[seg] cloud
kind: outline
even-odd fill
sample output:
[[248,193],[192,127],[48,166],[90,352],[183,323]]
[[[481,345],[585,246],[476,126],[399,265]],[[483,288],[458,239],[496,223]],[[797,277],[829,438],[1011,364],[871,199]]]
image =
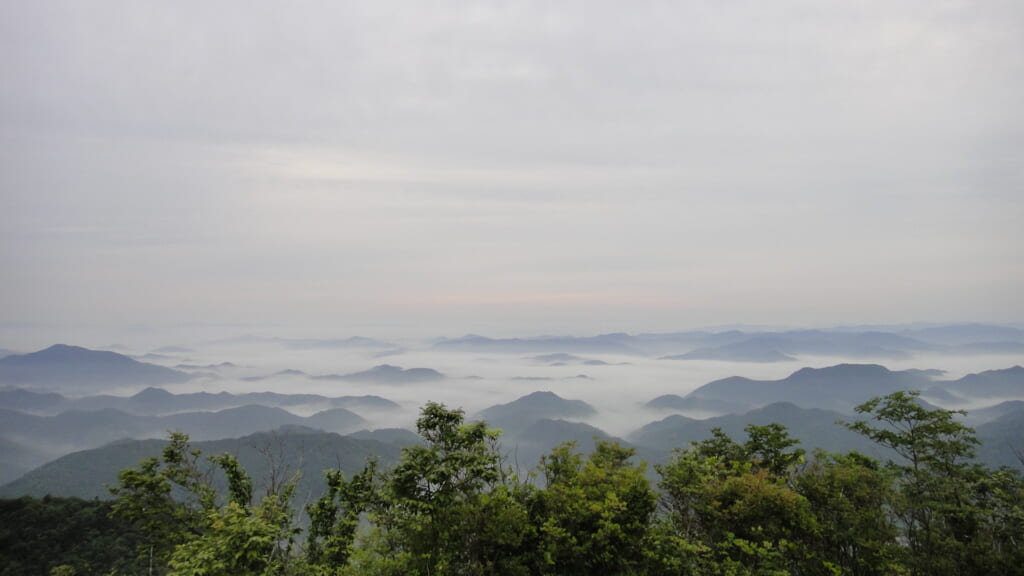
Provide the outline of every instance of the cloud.
[[940,312],[952,319],[1006,320],[1019,317],[1020,253],[1022,126],[1016,104],[1024,85],[1024,10],[1015,2],[819,3],[793,0],[781,4],[684,2],[516,4],[311,2],[251,3],[31,2],[0,6],[0,265],[14,276],[0,296],[0,319],[162,319],[177,317],[239,323],[249,318],[317,326],[325,317],[459,325],[516,323],[657,324],[914,320]]

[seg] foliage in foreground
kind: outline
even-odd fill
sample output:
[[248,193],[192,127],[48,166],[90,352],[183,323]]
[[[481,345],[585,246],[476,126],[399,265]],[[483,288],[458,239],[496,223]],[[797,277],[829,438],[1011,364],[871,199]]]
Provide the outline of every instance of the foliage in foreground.
[[[416,426],[425,443],[405,449],[399,465],[382,471],[372,462],[349,478],[338,470],[326,471],[327,491],[306,507],[311,525],[301,540],[289,504],[292,483],[279,483],[257,500],[246,473],[229,454],[206,459],[227,478],[228,494],[217,495],[200,454],[190,449],[186,436],[174,434],[162,455],[121,473],[112,514],[137,530],[138,563],[108,566],[133,574],[152,559],[154,574],[189,575],[521,575],[649,574],[654,575],[964,575],[1019,574],[1024,562],[1024,483],[1013,470],[988,470],[972,463],[974,432],[956,421],[952,412],[922,408],[915,394],[901,392],[867,402],[857,409],[866,418],[846,426],[893,450],[893,460],[883,463],[856,453],[807,455],[780,425],[749,426],[742,445],[716,429],[708,439],[675,453],[669,462],[656,468],[660,480],[652,487],[643,464],[634,463],[632,449],[601,441],[590,455],[579,454],[571,443],[558,447],[542,459],[536,473],[523,479],[504,467],[497,446],[498,433],[480,422],[466,423],[462,412],[431,403],[424,407]],[[94,567],[73,563],[65,569],[98,574]]]

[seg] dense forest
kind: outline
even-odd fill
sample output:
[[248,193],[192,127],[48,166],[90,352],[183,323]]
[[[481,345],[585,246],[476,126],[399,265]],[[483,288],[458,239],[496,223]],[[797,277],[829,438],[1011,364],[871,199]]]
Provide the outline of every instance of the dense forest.
[[717,429],[704,441],[676,450],[671,459],[651,472],[628,448],[602,441],[586,456],[567,443],[544,456],[533,473],[518,476],[507,464],[498,446],[499,433],[482,422],[467,422],[462,411],[429,402],[422,410],[416,427],[424,442],[404,449],[399,464],[386,469],[371,461],[358,473],[328,470],[323,497],[298,507],[292,502],[296,478],[278,470],[263,494],[255,494],[252,480],[231,454],[202,455],[183,434],[173,434],[161,456],[122,471],[111,502],[48,498],[3,501],[0,511],[0,576],[31,574],[301,575],[596,574],[702,575],[970,575],[1021,574],[1024,567],[1024,482],[1016,470],[987,468],[972,461],[976,440],[972,429],[957,421],[955,412],[924,407],[913,392],[897,392],[859,405],[860,419],[845,426],[892,451],[884,463],[860,454],[805,453],[782,425],[748,426],[742,444]]

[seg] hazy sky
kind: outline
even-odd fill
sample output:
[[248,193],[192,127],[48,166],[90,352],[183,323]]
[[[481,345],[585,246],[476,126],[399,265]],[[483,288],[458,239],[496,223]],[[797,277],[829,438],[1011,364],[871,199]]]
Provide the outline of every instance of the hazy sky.
[[597,2],[67,1],[0,2],[0,322],[59,324],[252,324],[276,331],[345,335],[658,331],[728,323],[813,325],[918,321],[1023,321],[1024,306],[1024,4],[1018,0]]

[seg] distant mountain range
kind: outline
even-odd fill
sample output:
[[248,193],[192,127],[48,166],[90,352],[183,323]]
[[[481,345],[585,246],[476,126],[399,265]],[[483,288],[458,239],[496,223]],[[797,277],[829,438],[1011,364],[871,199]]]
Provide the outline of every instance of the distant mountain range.
[[98,388],[125,386],[157,386],[185,382],[193,378],[189,374],[168,368],[138,361],[115,352],[91,350],[75,346],[59,344],[28,354],[7,356],[0,359],[0,384],[34,387],[60,388],[79,391],[94,390]]
[[312,376],[316,380],[332,380],[365,382],[381,384],[405,384],[437,381],[443,379],[444,375],[432,368],[414,368],[404,369],[398,366],[382,364],[365,371],[341,375],[335,374]]
[[250,405],[258,405],[272,407],[303,407],[316,409],[345,408],[352,410],[387,411],[401,408],[397,403],[376,395],[348,396],[331,397],[313,394],[286,394],[270,392],[259,392],[238,394],[205,392],[174,394],[163,389],[150,387],[130,396],[95,395],[78,398],[70,398],[57,393],[44,393],[20,388],[12,389],[0,389],[0,407],[40,415],[54,415],[67,410],[92,411],[106,409],[114,409],[132,414],[157,416],[190,411],[213,411]]
[[778,423],[785,425],[791,437],[800,440],[802,448],[809,450],[815,448],[836,452],[855,450],[875,456],[884,456],[883,450],[861,436],[846,429],[838,421],[854,421],[854,417],[829,410],[801,408],[788,402],[778,402],[741,414],[733,414],[701,420],[693,419],[678,415],[672,415],[662,420],[645,425],[628,436],[629,440],[638,445],[647,447],[664,459],[672,449],[689,447],[690,443],[709,438],[712,428],[720,428],[736,441],[741,442],[747,438],[744,429],[748,424],[763,425]]
[[805,408],[818,408],[848,413],[856,406],[873,397],[885,395],[900,390],[934,390],[951,394],[962,400],[970,396],[1024,397],[1024,369],[1018,366],[1004,370],[996,370],[970,375],[955,381],[936,381],[932,373],[918,370],[892,371],[880,365],[866,364],[843,364],[825,368],[804,368],[781,380],[757,380],[741,377],[730,377],[705,384],[685,396],[665,395],[653,400],[646,405],[653,409],[696,410],[742,412],[777,402],[791,402]]
[[[279,481],[299,473],[299,484],[295,496],[300,505],[318,497],[324,490],[324,470],[341,468],[349,475],[362,469],[370,457],[375,458],[383,467],[398,462],[401,446],[367,437],[356,438],[297,427],[290,427],[274,432],[263,432],[235,439],[193,442],[193,446],[207,456],[224,453],[234,454],[253,479],[256,493],[262,493],[273,473]],[[49,494],[87,498],[110,498],[108,487],[117,485],[117,475],[120,470],[136,466],[141,460],[159,455],[167,441],[162,439],[121,441],[98,448],[70,454],[45,465],[0,488],[0,497],[16,497],[26,495],[40,497]]]
[[156,438],[165,436],[168,430],[181,430],[198,440],[238,437],[287,425],[299,425],[331,432],[351,432],[366,426],[366,421],[356,413],[342,408],[335,408],[319,412],[309,417],[298,416],[281,408],[256,405],[250,405],[213,412],[186,412],[165,416],[141,416],[110,408],[94,411],[70,410],[54,416],[37,416],[7,409],[0,409],[0,437],[12,440],[25,445],[42,446],[49,452],[60,451],[64,453],[98,446],[124,438]]
[[[594,439],[612,440],[637,449],[639,459],[652,463],[664,462],[671,452],[710,437],[711,428],[720,428],[737,442],[744,442],[746,425],[782,424],[807,452],[819,448],[833,452],[858,451],[884,460],[896,456],[843,427],[839,421],[854,421],[856,417],[825,410],[801,408],[781,401],[746,413],[700,420],[674,415],[642,426],[624,439],[616,438],[591,425],[556,417],[587,412],[577,401],[563,399],[547,392],[495,407],[498,418],[521,418],[529,423],[506,430],[500,439],[506,465],[517,467],[521,473],[536,467],[540,457],[562,442],[573,441],[580,452],[592,451]],[[318,431],[299,425],[286,425],[273,432],[264,432],[236,439],[194,443],[208,455],[226,451],[237,454],[256,481],[267,478],[267,454],[277,455],[279,469],[290,471],[302,468],[304,493],[314,497],[322,487],[322,470],[339,466],[349,472],[360,469],[368,456],[375,456],[384,465],[397,461],[400,448],[422,440],[404,428],[357,432],[345,437]],[[90,498],[107,496],[104,486],[115,484],[117,472],[161,451],[163,439],[120,441],[99,448],[73,453],[41,466],[0,488],[0,497],[48,494]],[[976,429],[982,444],[978,449],[979,460],[990,466],[1007,465],[1021,469],[1024,465],[1020,458],[1024,444],[1024,408],[1008,406],[1002,415]],[[532,406],[553,417],[536,417],[526,407]]]
[[311,339],[307,338],[288,338],[266,337],[250,335],[215,341],[214,344],[274,344],[293,349],[325,349],[396,348],[394,344],[370,338],[356,336],[345,338]]
[[[709,437],[711,429],[718,427],[741,443],[745,437],[744,428],[749,424],[781,423],[806,451],[820,448],[834,453],[855,450],[883,459],[894,456],[838,423],[857,419],[856,415],[817,408],[803,408],[789,402],[776,402],[742,413],[699,420],[676,414],[642,425],[623,441],[582,420],[593,418],[597,411],[584,401],[563,398],[551,392],[538,391],[511,402],[487,408],[474,416],[503,431],[500,442],[506,465],[515,466],[522,472],[535,468],[540,458],[561,442],[576,441],[578,451],[589,452],[595,439],[613,440],[637,449],[638,457],[651,463],[663,462],[673,449],[685,449],[689,444]],[[313,426],[330,429],[348,429],[362,425],[360,417],[344,409],[330,409],[305,419],[272,407],[249,406],[212,413],[187,413],[164,417],[143,417],[109,409],[96,412],[69,411],[53,417],[41,417],[10,410],[0,412],[0,470],[0,480],[9,480],[37,464],[30,442],[56,445],[87,442],[101,444],[112,439],[142,434],[163,436],[162,429],[182,429],[198,440],[222,436],[243,436],[255,426],[276,427],[286,439],[279,454],[292,458],[293,435],[301,438],[305,450],[327,441],[325,450],[335,459],[337,436],[312,430]],[[158,453],[162,440],[123,441],[63,457],[30,472],[0,490],[0,495],[44,494],[48,491],[58,495],[105,496],[99,486],[115,481],[117,470],[131,465],[144,455]],[[1024,468],[1024,402],[1006,402],[978,412],[983,422],[975,427],[982,444],[978,450],[979,459],[990,466],[1005,465]],[[892,372],[876,367],[835,366],[830,369],[801,371],[781,382],[795,386],[816,382],[825,375],[874,375],[882,378],[927,377],[920,371]],[[397,458],[398,448],[421,441],[407,429],[388,429],[351,434],[346,441],[372,441],[387,444],[382,461]],[[267,439],[275,436],[262,432],[247,439],[218,441],[207,445],[241,450],[256,437]],[[345,445],[367,456],[370,445]],[[322,455],[304,455],[322,464]],[[319,485],[310,484],[308,490],[315,491]]]
[[857,359],[900,359],[924,352],[966,355],[981,354],[1024,354],[1024,330],[1006,326],[971,324],[914,329],[894,328],[889,331],[878,329],[793,330],[748,332],[736,330],[718,332],[702,331],[650,334],[635,334],[615,333],[584,337],[570,336],[544,336],[528,338],[492,338],[474,335],[436,341],[433,348],[479,353],[509,353],[564,354],[597,353],[624,355],[656,355],[677,360],[716,360],[738,362],[768,362],[789,361],[798,356],[830,356]]
[[459,338],[438,340],[434,345],[435,349],[481,352],[516,353],[539,353],[557,351],[569,353],[601,353],[634,355],[642,352],[631,345],[632,337],[627,334],[616,333],[587,337],[561,337],[549,336],[530,338],[495,339],[477,335],[467,335]]

